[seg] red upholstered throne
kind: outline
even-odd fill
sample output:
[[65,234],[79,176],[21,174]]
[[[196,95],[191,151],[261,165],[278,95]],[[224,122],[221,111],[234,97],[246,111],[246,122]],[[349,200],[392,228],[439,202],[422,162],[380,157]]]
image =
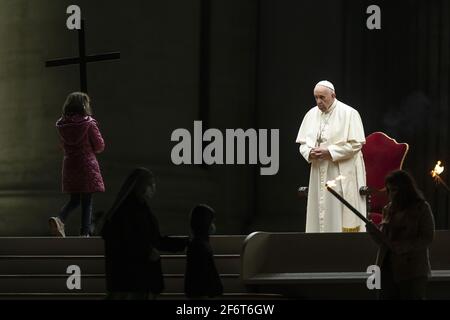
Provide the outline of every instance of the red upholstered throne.
[[381,132],[375,132],[366,137],[366,143],[362,148],[366,171],[366,182],[367,186],[360,189],[360,194],[367,196],[367,215],[370,220],[376,224],[380,223],[382,219],[382,208],[387,204],[388,200],[384,182],[386,176],[391,172],[402,168],[403,163],[410,146],[406,143],[400,143]]

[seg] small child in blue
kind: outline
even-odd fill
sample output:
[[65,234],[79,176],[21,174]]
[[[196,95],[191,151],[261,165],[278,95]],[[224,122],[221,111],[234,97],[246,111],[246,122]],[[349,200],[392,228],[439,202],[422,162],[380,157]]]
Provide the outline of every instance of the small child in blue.
[[202,204],[197,206],[192,210],[190,218],[191,232],[192,234],[187,247],[187,260],[185,274],[185,293],[188,298],[198,299],[205,298],[211,298],[217,296],[222,295],[223,291],[223,286],[214,262],[212,249],[209,240],[209,235],[215,233],[214,214],[214,210],[208,206]]

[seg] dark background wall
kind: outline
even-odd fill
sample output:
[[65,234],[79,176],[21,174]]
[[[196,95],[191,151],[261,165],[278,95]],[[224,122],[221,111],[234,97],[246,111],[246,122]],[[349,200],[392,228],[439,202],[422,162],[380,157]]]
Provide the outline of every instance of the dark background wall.
[[[383,131],[400,141],[410,143],[410,149],[404,167],[413,173],[433,208],[439,228],[448,228],[448,193],[432,181],[429,173],[438,159],[448,164],[449,76],[449,26],[450,10],[448,1],[336,1],[212,0],[129,1],[125,3],[105,1],[0,0],[0,147],[0,235],[47,235],[47,217],[56,214],[66,199],[60,192],[60,167],[62,158],[54,125],[67,93],[78,89],[78,70],[76,66],[46,69],[44,60],[77,55],[77,33],[65,28],[67,5],[78,4],[87,23],[87,53],[121,51],[121,61],[91,64],[88,69],[89,92],[93,99],[94,111],[107,144],[106,150],[99,158],[108,192],[94,196],[95,210],[104,210],[108,208],[128,172],[137,165],[150,167],[158,177],[158,188],[153,206],[165,233],[187,233],[188,210],[196,203],[205,202],[216,208],[218,233],[245,233],[257,230],[280,231],[304,231],[306,202],[296,197],[297,187],[308,183],[309,167],[299,155],[295,139],[303,114],[314,105],[312,90],[317,80],[328,79],[335,84],[338,98],[360,110],[366,132]],[[280,169],[276,176],[260,176],[257,165],[174,166],[170,160],[172,130],[186,128],[193,133],[193,120],[202,120],[211,128],[257,128],[280,128]],[[381,7],[382,30],[366,29],[366,8],[373,3]],[[78,233],[79,214],[74,214],[68,224],[69,234]]]

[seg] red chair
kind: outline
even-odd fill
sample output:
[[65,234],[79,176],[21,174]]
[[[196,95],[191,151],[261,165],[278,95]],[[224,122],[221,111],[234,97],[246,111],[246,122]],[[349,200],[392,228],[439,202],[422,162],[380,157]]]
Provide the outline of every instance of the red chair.
[[366,182],[367,186],[360,189],[360,194],[367,196],[367,217],[373,222],[378,225],[382,219],[382,208],[387,204],[388,200],[387,193],[385,187],[385,177],[392,171],[401,169],[410,145],[406,143],[400,143],[381,132],[375,132],[366,137],[366,143],[362,146],[362,151],[364,159],[366,172]]

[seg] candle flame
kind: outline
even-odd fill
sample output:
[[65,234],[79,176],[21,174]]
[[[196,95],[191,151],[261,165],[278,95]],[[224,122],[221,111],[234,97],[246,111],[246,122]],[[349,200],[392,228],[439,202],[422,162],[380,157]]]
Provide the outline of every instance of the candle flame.
[[431,174],[433,178],[437,178],[444,170],[444,166],[441,166],[441,161],[439,160],[432,171],[431,170]]
[[332,181],[328,181],[326,184],[326,187],[336,187],[336,181],[334,180],[330,180]]
[[333,180],[328,181],[325,185],[327,187],[336,187],[336,181],[338,181],[346,179],[346,177],[342,175],[340,175]]
[[444,166],[441,166],[441,161],[439,160],[434,168],[430,173],[436,182],[436,183],[440,183],[442,185],[446,188],[448,192],[450,192],[450,188],[440,176],[440,175],[444,170]]

